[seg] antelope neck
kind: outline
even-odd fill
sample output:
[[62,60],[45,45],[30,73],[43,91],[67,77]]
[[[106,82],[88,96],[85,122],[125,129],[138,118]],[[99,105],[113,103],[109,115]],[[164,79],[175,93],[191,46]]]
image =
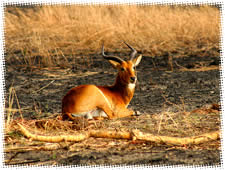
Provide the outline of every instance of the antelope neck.
[[118,94],[124,102],[126,106],[127,105],[128,105],[132,98],[134,93],[135,87],[135,83],[126,84],[122,84],[120,81],[116,81],[114,85],[110,87],[110,89]]

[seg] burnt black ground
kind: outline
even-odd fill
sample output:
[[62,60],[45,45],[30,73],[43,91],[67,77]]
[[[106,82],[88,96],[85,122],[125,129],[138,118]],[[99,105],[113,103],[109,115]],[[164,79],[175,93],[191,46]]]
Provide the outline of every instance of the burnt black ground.
[[[149,113],[156,113],[160,112],[165,101],[164,96],[169,101],[176,104],[182,104],[183,100],[186,111],[189,111],[207,104],[218,103],[220,100],[220,75],[219,70],[201,71],[179,71],[177,66],[174,64],[174,71],[170,72],[168,68],[167,60],[166,58],[156,59],[144,56],[140,65],[137,69],[138,71],[138,84],[136,88],[135,94],[130,104],[130,107],[141,112]],[[68,90],[77,85],[85,84],[108,85],[114,82],[116,75],[116,71],[104,60],[100,57],[94,57],[92,62],[87,68],[85,63],[82,65],[77,64],[76,67],[66,69],[46,70],[35,70],[31,71],[22,67],[8,66],[6,70],[6,84],[5,97],[9,97],[9,87],[13,86],[15,89],[22,108],[32,107],[35,103],[40,106],[43,113],[59,113],[61,110],[61,100]],[[174,62],[180,63],[183,67],[193,67],[201,62],[206,66],[215,65],[219,65],[219,58],[195,57],[190,57],[188,58],[174,59]],[[31,110],[28,109],[29,115]],[[175,109],[172,106],[171,109]]]
[[[180,105],[184,105],[185,111],[190,111],[208,104],[216,103],[220,103],[220,73],[218,69],[207,71],[180,71],[181,66],[191,69],[200,66],[210,67],[219,65],[219,57],[198,57],[194,56],[190,57],[174,58],[173,62],[174,70],[170,71],[167,57],[159,57],[155,58],[144,56],[138,68],[138,85],[133,99],[129,106],[133,109],[148,114],[155,114],[159,113],[164,109],[164,105],[171,111],[177,111],[177,108],[170,104],[166,103],[165,98],[170,102]],[[10,86],[14,87],[23,112],[23,116],[28,119],[37,119],[50,116],[54,113],[61,113],[61,99],[68,90],[75,86],[83,84],[91,84],[102,85],[111,84],[115,81],[116,72],[108,63],[99,56],[91,56],[89,61],[83,63],[83,59],[78,57],[76,60],[71,59],[72,67],[65,69],[33,69],[17,66],[11,61],[6,61],[5,88],[6,108],[8,105],[8,99]],[[59,155],[66,155],[67,150],[61,150],[54,152],[57,158],[57,163],[65,165],[86,164],[90,165],[97,164],[146,164],[150,165],[163,164],[169,165],[173,164],[198,165],[211,165],[220,164],[220,150],[191,150],[168,149],[167,146],[156,146],[152,148],[142,148],[130,150],[125,148],[124,149],[114,148],[107,151],[94,151],[92,150],[84,152],[74,152],[73,156],[65,158]],[[52,154],[50,151],[36,153],[29,151],[30,159],[34,158],[40,161],[48,161]],[[8,158],[14,154],[9,152],[6,156]],[[26,159],[25,153],[20,155]],[[13,107],[17,107],[15,101]],[[37,115],[37,111],[41,113]],[[15,117],[19,117],[19,113]]]

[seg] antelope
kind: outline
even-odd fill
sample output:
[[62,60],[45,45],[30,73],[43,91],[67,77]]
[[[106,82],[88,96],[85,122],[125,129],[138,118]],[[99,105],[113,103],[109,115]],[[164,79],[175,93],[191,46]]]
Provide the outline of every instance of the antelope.
[[128,116],[135,115],[135,113],[133,110],[127,109],[127,107],[133,97],[135,89],[135,85],[137,80],[136,71],[136,67],[140,62],[142,58],[142,54],[135,58],[137,52],[135,49],[125,42],[124,43],[131,49],[130,60],[126,61],[119,57],[111,56],[107,56],[104,51],[104,43],[102,46],[102,54],[103,58],[107,60],[114,68],[118,70],[118,73],[114,84],[110,86],[98,86],[90,84],[88,85],[81,85],[73,88],[63,97],[62,102],[62,119],[64,120],[68,119],[73,121],[75,117],[84,117],[88,119],[106,118],[111,119],[116,118],[120,118]]

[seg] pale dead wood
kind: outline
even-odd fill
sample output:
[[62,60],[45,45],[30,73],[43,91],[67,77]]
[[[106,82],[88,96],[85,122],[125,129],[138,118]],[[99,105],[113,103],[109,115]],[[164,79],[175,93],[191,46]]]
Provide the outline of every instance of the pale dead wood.
[[47,142],[53,142],[53,143],[65,141],[72,142],[77,142],[87,139],[89,137],[89,133],[80,133],[76,135],[68,135],[52,136],[48,136],[38,135],[30,133],[27,129],[20,124],[18,122],[18,125],[22,133],[27,137],[32,139],[33,140],[37,140]]
[[193,144],[197,144],[204,143],[209,141],[216,140],[220,138],[220,131],[216,131],[196,136],[180,138],[180,137],[159,136],[158,136],[151,134],[142,132],[138,130],[132,130],[131,132],[127,131],[122,131],[102,130],[90,130],[89,132],[76,134],[77,135],[71,135],[53,136],[49,136],[35,135],[31,133],[20,124],[18,123],[20,129],[23,134],[27,137],[33,139],[31,140],[36,140],[48,142],[60,142],[64,141],[77,142],[84,140],[90,137],[103,138],[124,139],[141,140],[153,142],[158,143],[162,143],[170,145],[180,145],[180,146]]
[[104,130],[91,130],[89,133],[91,137],[102,138],[107,138],[122,139],[132,139],[132,134],[130,132],[126,131],[120,131]]
[[181,137],[177,137],[161,136],[157,136],[152,134],[146,133],[144,133],[138,130],[133,130],[132,132],[135,137],[140,140],[143,140],[158,143],[163,143],[171,145],[183,145],[198,144],[207,142],[212,140],[216,140],[220,138],[220,131],[216,131],[196,136],[180,138]]

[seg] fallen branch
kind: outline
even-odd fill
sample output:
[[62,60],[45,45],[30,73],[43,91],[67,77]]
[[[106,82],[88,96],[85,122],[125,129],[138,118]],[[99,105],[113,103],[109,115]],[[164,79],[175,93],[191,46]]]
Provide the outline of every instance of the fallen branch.
[[220,138],[220,131],[215,131],[210,133],[206,133],[201,135],[190,137],[186,137],[182,138],[178,137],[160,136],[156,136],[151,134],[140,132],[142,131],[136,130],[134,130],[132,131],[135,137],[140,140],[148,141],[158,143],[162,143],[174,145],[185,145],[194,144],[198,144],[206,142],[213,140],[216,140]]
[[216,140],[220,138],[220,131],[215,131],[210,133],[206,133],[198,136],[179,138],[179,137],[158,136],[152,135],[154,134],[144,133],[138,130],[132,130],[131,132],[127,131],[122,131],[102,130],[90,130],[89,132],[81,133],[74,135],[49,136],[36,135],[31,133],[20,124],[18,123],[19,127],[21,131],[24,135],[25,136],[32,139],[32,140],[36,140],[48,142],[60,142],[64,141],[77,142],[84,140],[90,137],[103,138],[125,139],[140,140],[148,141],[158,143],[162,143],[172,145],[178,145],[182,146],[183,145],[194,144],[198,144],[206,142],[213,140]]
[[89,133],[91,137],[102,138],[107,138],[122,139],[132,139],[132,134],[130,132],[124,131],[118,131],[102,130],[91,130]]
[[47,142],[54,142],[52,143],[65,141],[72,142],[77,142],[87,139],[89,137],[89,133],[80,133],[76,135],[68,135],[52,136],[46,136],[33,134],[29,132],[26,128],[21,125],[22,124],[17,123],[21,131],[24,135],[25,136],[32,139],[33,140],[35,140]]

